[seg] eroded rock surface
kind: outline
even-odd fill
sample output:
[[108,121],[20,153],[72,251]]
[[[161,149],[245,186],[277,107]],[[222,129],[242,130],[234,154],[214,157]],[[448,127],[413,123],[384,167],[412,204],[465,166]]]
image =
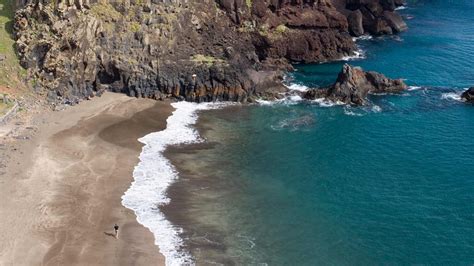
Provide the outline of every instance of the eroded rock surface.
[[467,101],[467,102],[474,103],[474,87],[472,87],[470,88],[464,92],[463,93],[461,96],[461,98]]
[[53,100],[64,101],[73,101],[99,94],[105,90],[120,92],[133,96],[160,99],[171,97],[199,102],[220,100],[239,101],[251,101],[254,97],[275,98],[284,88],[281,83],[284,71],[292,70],[291,62],[321,62],[335,60],[353,53],[356,47],[351,37],[367,33],[390,34],[404,29],[403,20],[394,13],[394,8],[400,5],[400,1],[376,0],[279,0],[208,0],[192,1],[188,0],[100,1],[52,1],[28,0],[21,3],[15,17],[16,48],[22,65],[27,69],[33,86]]

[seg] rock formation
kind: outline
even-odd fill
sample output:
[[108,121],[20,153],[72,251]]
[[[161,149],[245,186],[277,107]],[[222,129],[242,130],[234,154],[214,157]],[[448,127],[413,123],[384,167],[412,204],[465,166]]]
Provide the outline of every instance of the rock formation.
[[382,0],[378,1],[364,0],[347,0],[345,7],[352,11],[348,16],[349,28],[352,34],[356,36],[362,35],[365,33],[376,35],[391,34],[401,32],[406,30],[407,26],[400,15],[395,12],[396,7],[403,5],[403,1],[397,0]]
[[406,26],[393,9],[402,3],[395,0],[237,0],[136,0],[110,1],[80,0],[72,1],[22,0],[16,13],[14,27],[17,51],[22,65],[27,69],[33,86],[49,96],[50,100],[71,101],[92,96],[107,90],[125,93],[132,96],[161,99],[171,97],[199,102],[220,100],[249,101],[255,96],[273,98],[284,89],[281,83],[283,71],[292,70],[291,62],[321,62],[335,60],[353,53],[356,48],[351,36],[357,36],[365,33],[386,34],[403,30]]
[[319,98],[325,98],[335,102],[338,101],[348,104],[363,105],[366,101],[368,93],[397,93],[407,89],[407,85],[400,79],[390,79],[379,73],[370,71],[365,73],[360,67],[355,67],[345,64],[342,70],[339,74],[336,82],[328,88],[318,89],[311,89],[304,94],[304,98],[312,100]]
[[473,103],[474,103],[474,87],[472,87],[470,88],[464,92],[463,93],[461,96],[461,98],[468,102]]

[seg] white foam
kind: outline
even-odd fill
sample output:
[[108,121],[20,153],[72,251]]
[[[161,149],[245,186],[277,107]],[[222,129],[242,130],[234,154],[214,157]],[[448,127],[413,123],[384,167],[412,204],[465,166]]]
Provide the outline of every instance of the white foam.
[[299,102],[303,100],[303,98],[301,96],[297,95],[292,95],[294,96],[289,96],[287,99],[292,102]]
[[268,106],[277,105],[275,104],[286,105],[295,105],[302,101],[303,100],[300,96],[296,95],[291,95],[293,96],[288,96],[284,98],[270,101],[271,100],[264,100],[260,99],[256,100],[257,103],[261,105]]
[[404,6],[401,6],[394,9],[397,11],[406,9],[409,7],[402,5]]
[[261,105],[265,105],[267,106],[274,105],[274,104],[279,102],[281,100],[277,100],[273,101],[267,100],[257,99],[256,102]]
[[307,86],[299,84],[292,84],[286,87],[291,91],[297,91],[304,92],[310,89]]
[[330,107],[340,105],[344,105],[344,103],[340,101],[336,101],[336,102],[329,100],[325,98],[318,98],[313,100],[312,101],[312,102],[317,103],[319,106],[324,107]]
[[183,249],[183,242],[179,235],[183,230],[175,226],[170,223],[158,208],[171,202],[166,193],[167,188],[178,178],[178,174],[174,166],[164,157],[163,153],[168,146],[173,145],[201,142],[202,140],[196,130],[191,127],[197,120],[197,111],[201,110],[217,108],[223,105],[210,103],[200,104],[185,102],[172,103],[172,106],[176,109],[173,113],[167,120],[167,128],[162,131],[149,134],[138,140],[145,144],[139,157],[140,161],[134,170],[133,174],[134,180],[129,188],[122,197],[122,204],[135,212],[138,222],[148,228],[155,235],[155,244],[159,247],[160,251],[166,258],[166,265],[190,265],[194,264],[193,259],[190,254]]
[[371,35],[364,35],[357,37],[353,37],[353,41],[355,42],[361,40],[372,40],[373,38],[373,36]]
[[371,109],[372,112],[377,113],[381,112],[382,110],[382,108],[381,107],[377,105],[373,105]]
[[351,116],[357,116],[359,117],[365,115],[363,114],[354,112],[352,109],[353,108],[344,108],[344,114]]
[[410,91],[414,91],[422,89],[422,87],[418,86],[408,86],[410,87],[406,90]]
[[442,93],[441,98],[441,99],[448,100],[462,101],[461,94],[463,93],[459,93],[451,92],[449,93]]
[[365,59],[365,52],[361,49],[359,48],[356,52],[355,50],[353,55],[345,56],[340,59],[342,61],[350,61],[360,59]]
[[[278,104],[292,105],[297,104],[303,100],[301,96],[297,94],[292,94],[288,95],[289,94],[286,95],[280,99],[272,100],[273,101],[260,99],[256,100],[257,104],[264,105],[268,106]],[[298,84],[292,84],[286,87],[291,91],[289,92],[304,92],[310,89],[306,86]]]

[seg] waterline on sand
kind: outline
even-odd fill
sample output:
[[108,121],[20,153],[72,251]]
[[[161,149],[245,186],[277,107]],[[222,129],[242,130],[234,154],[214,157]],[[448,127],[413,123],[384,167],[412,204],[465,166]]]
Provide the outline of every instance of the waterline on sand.
[[138,222],[148,228],[155,235],[155,243],[159,248],[161,253],[165,256],[167,265],[187,265],[194,264],[193,258],[183,247],[184,243],[180,236],[182,229],[175,226],[169,222],[159,208],[169,203],[170,201],[166,194],[168,188],[178,177],[178,173],[175,168],[163,154],[168,146],[175,145],[196,143],[204,141],[192,126],[196,123],[198,117],[197,112],[201,110],[207,110],[222,107],[224,104],[210,103],[201,104],[185,102],[172,103],[172,106],[176,109],[173,113],[167,120],[167,126],[165,130],[149,134],[138,140],[145,145],[139,157],[140,161],[134,170],[133,174],[134,180],[129,188],[122,197],[122,204],[135,212]]

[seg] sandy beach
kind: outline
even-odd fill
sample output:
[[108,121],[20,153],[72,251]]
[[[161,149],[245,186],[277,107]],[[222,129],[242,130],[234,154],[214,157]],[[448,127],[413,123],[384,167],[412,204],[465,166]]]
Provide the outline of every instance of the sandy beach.
[[[173,110],[169,103],[143,99],[136,99],[117,94],[108,93],[59,112],[50,112],[33,117],[36,123],[32,137],[10,143],[3,143],[2,151],[9,159],[3,162],[6,166],[0,176],[0,193],[2,197],[0,207],[0,265],[164,265],[164,258],[154,244],[154,237],[150,231],[137,223],[134,213],[121,205],[121,197],[132,181],[132,173],[142,146],[137,139],[151,132],[166,128],[166,119]],[[120,224],[120,234],[117,240],[113,235],[113,223]]]

